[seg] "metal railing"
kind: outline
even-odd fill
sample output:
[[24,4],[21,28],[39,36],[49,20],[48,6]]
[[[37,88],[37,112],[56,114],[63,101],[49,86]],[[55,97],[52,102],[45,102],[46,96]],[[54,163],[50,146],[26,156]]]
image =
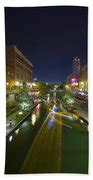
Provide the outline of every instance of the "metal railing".
[[17,130],[27,119],[31,114],[32,112],[38,104],[42,103],[43,102],[38,102],[40,103],[36,103],[31,109],[31,113],[30,111],[18,124],[6,135],[6,138],[10,138],[8,137],[16,131],[14,130]]

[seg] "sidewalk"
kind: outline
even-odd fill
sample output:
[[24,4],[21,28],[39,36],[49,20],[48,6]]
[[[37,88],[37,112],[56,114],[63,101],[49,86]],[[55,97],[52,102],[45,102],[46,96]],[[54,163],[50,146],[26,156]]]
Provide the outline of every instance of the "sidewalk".
[[[15,112],[6,117],[6,135],[15,127],[16,123],[16,113],[17,115],[20,110],[19,110]],[[12,125],[10,127],[10,119],[12,121]]]
[[8,119],[6,122],[6,135],[8,135],[15,126],[16,122],[15,124],[15,121],[12,121],[12,125],[10,127],[10,121]]
[[87,121],[88,121],[88,112],[82,110],[78,108],[75,110],[72,111],[76,113],[77,113],[83,118]]
[[88,104],[82,101],[78,100],[79,101],[76,101],[74,105],[76,109],[73,111],[77,113],[88,122],[89,121],[88,118]]

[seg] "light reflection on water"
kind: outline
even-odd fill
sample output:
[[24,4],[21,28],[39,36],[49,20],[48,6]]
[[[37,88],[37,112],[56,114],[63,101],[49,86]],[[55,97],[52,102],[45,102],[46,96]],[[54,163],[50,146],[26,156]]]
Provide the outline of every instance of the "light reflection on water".
[[31,123],[33,127],[36,123],[40,115],[40,109],[41,105],[39,104],[38,104],[35,109],[32,115],[31,116]]
[[10,136],[9,138],[9,142],[11,142],[13,138],[13,136]]
[[36,122],[36,114],[33,113],[31,117],[31,124],[34,126]]
[[38,104],[32,114],[30,118],[29,116],[28,119],[24,122],[22,124],[19,128],[15,130],[13,134],[9,136],[8,140],[10,143],[17,138],[19,138],[21,134],[28,132],[29,132],[29,131],[31,128],[31,126],[35,126],[35,125],[38,120],[40,116],[40,106],[41,108],[40,104]]
[[48,127],[49,129],[53,127],[54,126],[54,122],[55,118],[53,116],[50,121],[48,123]]
[[28,125],[28,121],[25,121],[22,125],[22,127],[26,127]]
[[40,111],[40,104],[38,104],[35,109],[37,110],[35,111]]
[[16,131],[15,129],[15,134],[18,135],[19,133],[19,129],[20,131],[19,127]]

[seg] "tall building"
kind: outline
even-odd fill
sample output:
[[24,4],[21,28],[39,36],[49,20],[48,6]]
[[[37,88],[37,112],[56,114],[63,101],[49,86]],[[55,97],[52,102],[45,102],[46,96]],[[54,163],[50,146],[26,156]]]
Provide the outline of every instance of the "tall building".
[[76,74],[80,72],[80,66],[81,68],[80,63],[80,58],[79,57],[75,57],[73,60],[73,73]]
[[79,84],[79,88],[87,91],[88,89],[88,71],[87,64],[85,64],[81,69],[80,74],[79,81],[80,79]]
[[6,83],[10,88],[17,85],[22,85],[22,83],[30,83],[32,80],[32,69],[33,65],[32,64],[24,55],[15,45],[10,45],[12,46],[8,46],[6,49]]
[[85,91],[88,91],[88,74],[87,70],[88,72],[87,68],[87,64],[83,64],[85,65],[82,67],[81,66],[80,72],[76,74],[74,73],[70,74],[67,78],[66,81],[66,85],[67,85],[72,89],[76,89],[77,88],[81,89]]

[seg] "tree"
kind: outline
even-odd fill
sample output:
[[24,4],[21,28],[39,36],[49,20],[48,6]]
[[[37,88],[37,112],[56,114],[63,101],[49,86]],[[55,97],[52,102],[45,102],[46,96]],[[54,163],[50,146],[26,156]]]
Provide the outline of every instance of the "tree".
[[50,90],[50,86],[48,85],[45,84],[47,83],[38,82],[37,85],[39,89],[41,96],[42,97],[43,97],[47,94],[48,94]]

